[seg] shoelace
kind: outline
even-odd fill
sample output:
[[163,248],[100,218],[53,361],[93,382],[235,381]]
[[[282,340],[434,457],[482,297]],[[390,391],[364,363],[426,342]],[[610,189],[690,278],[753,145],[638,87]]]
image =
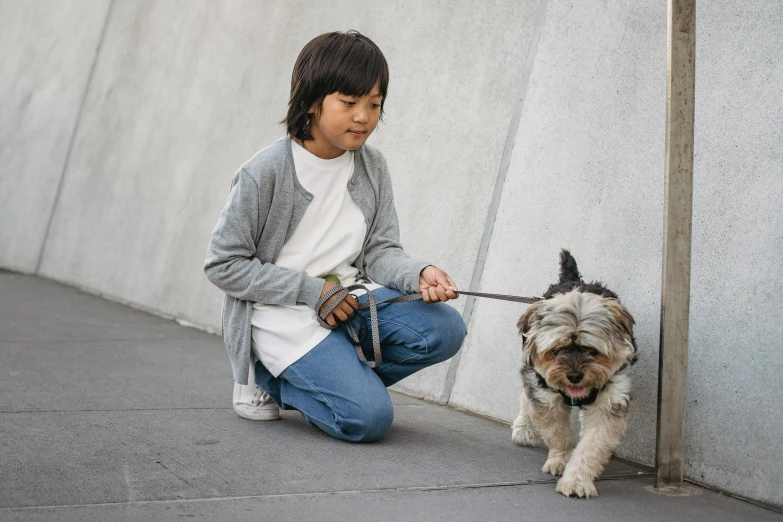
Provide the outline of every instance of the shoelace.
[[[407,302],[422,299],[422,293],[404,295],[382,301],[377,301],[367,287],[361,284],[354,284],[347,287],[337,285],[321,296],[316,305],[316,310],[320,310],[323,305],[333,296],[337,294],[336,298],[320,312],[317,316],[320,325],[331,330],[338,328],[340,324],[333,327],[324,320],[345,298],[351,291],[361,289],[366,291],[368,298],[368,302],[359,304],[358,310],[370,308],[370,324],[373,343],[373,360],[368,360],[364,355],[361,345],[363,341],[349,322],[341,323],[345,328],[346,334],[353,344],[360,361],[371,368],[377,367],[382,361],[378,324],[377,305],[384,304]],[[530,304],[544,299],[541,297],[526,297],[498,294],[463,291],[459,291],[456,295],[467,295]]]
[[263,390],[257,386],[253,396],[252,405],[256,407],[256,409],[263,406],[271,400],[271,397]]

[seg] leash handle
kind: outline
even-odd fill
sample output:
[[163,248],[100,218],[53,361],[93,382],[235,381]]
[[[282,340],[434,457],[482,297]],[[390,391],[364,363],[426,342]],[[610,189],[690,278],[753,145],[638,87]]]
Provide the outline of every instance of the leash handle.
[[346,332],[353,344],[358,357],[361,362],[373,369],[382,362],[379,330],[378,326],[377,307],[378,302],[367,287],[361,284],[354,284],[347,287],[337,285],[322,295],[316,304],[316,309],[319,310],[333,295],[337,294],[336,298],[320,312],[316,316],[321,326],[331,330],[337,329],[341,325],[331,326],[324,320],[349,294],[353,290],[363,289],[367,294],[369,302],[360,304],[359,309],[370,308],[370,318],[374,360],[369,360],[365,357],[361,347],[361,340],[355,330],[348,322],[344,323]]

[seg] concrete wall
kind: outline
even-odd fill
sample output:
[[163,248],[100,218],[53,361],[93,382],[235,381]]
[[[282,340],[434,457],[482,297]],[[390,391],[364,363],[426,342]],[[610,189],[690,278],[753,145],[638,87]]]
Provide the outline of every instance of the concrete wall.
[[0,0],[0,266],[24,272],[34,272],[40,256],[76,122],[78,118],[106,18],[109,0],[92,1],[89,5],[79,0],[64,0],[56,2],[45,0]]
[[[357,28],[373,37],[388,56],[393,80],[386,121],[372,141],[385,149],[396,180],[396,195],[406,243],[411,253],[446,265],[458,281],[469,280],[508,125],[519,73],[535,19],[536,2],[490,3],[478,14],[467,3],[445,10],[434,4],[413,3],[384,6],[384,17],[373,16],[362,2],[339,2],[311,17],[300,18],[310,4],[285,2],[237,4],[206,2],[116,2],[82,116],[39,272],[54,279],[75,282],[106,295],[218,330],[221,301],[218,290],[206,282],[201,268],[208,239],[226,196],[233,170],[249,156],[284,133],[276,123],[285,113],[292,65],[303,45],[315,35],[339,28]],[[440,398],[443,393],[446,365],[414,377],[402,387]],[[421,206],[421,186],[469,197],[458,202]]]
[[783,3],[776,1],[740,3],[723,0],[706,4],[697,11],[697,51],[693,242],[693,256],[686,440],[686,471],[692,478],[752,497],[783,505],[783,479],[780,472],[783,461],[783,410],[775,395],[783,373],[783,235],[783,119],[783,59]]
[[[551,2],[546,17],[496,222],[481,287],[482,291],[505,291],[519,295],[541,295],[558,277],[558,250],[569,248],[586,278],[600,279],[617,292],[638,321],[635,331],[640,351],[634,377],[633,427],[625,438],[619,454],[650,465],[654,457],[662,229],[666,43],[665,6],[652,2],[614,3],[612,9],[599,10],[590,2]],[[469,330],[471,334],[461,356],[451,403],[510,421],[516,416],[521,385],[515,370],[519,365],[521,342],[514,326],[524,308],[497,301],[479,300]]]
[[[586,277],[602,279],[621,296],[636,318],[640,360],[634,371],[633,421],[618,454],[651,465],[654,453],[661,253],[665,104],[666,10],[661,2],[504,1],[475,3],[260,2],[128,1],[40,3],[20,3],[0,0],[0,71],[13,82],[0,82],[0,267],[37,273],[206,328],[219,330],[220,293],[207,282],[201,270],[206,245],[235,168],[257,150],[284,133],[276,123],[285,113],[291,67],[301,47],[312,37],[328,30],[356,28],[374,39],[385,52],[393,75],[385,122],[370,140],[386,153],[392,172],[404,243],[410,253],[444,267],[464,289],[476,272],[476,290],[538,295],[556,278],[558,249],[570,248]],[[774,384],[783,370],[780,335],[783,229],[780,214],[783,163],[780,31],[783,7],[775,1],[740,4],[723,0],[698,7],[697,83],[692,311],[686,472],[689,477],[758,500],[783,504],[780,474],[783,422],[774,411]],[[469,337],[459,357],[404,381],[400,388],[509,421],[517,414],[519,342],[514,325],[524,306],[478,299],[470,314]],[[476,268],[483,237],[488,245],[483,271]]]

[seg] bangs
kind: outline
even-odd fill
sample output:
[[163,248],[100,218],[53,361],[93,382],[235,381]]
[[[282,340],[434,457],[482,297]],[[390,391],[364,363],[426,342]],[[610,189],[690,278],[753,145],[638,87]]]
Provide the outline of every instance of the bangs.
[[325,49],[321,70],[321,78],[316,78],[314,83],[323,96],[337,92],[352,96],[362,96],[370,94],[373,87],[378,82],[381,96],[385,98],[389,79],[388,67],[384,57],[375,45],[357,38],[353,38],[343,42],[335,42],[334,49]]

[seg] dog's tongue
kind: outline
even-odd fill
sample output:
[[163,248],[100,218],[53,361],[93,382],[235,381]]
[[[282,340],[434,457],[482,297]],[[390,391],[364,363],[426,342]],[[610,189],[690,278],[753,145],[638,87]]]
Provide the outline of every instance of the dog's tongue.
[[585,395],[586,391],[586,387],[582,386],[572,386],[572,385],[567,387],[568,392],[569,396],[576,398],[579,398]]

